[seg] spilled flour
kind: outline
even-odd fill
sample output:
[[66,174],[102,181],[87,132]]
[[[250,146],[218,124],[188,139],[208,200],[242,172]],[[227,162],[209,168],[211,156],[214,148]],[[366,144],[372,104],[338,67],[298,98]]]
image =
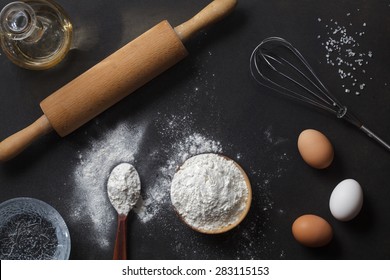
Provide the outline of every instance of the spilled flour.
[[[113,248],[117,215],[109,200],[107,193],[107,181],[114,167],[124,162],[134,165],[139,173],[142,185],[140,198],[132,211],[134,219],[145,225],[145,235],[138,241],[147,244],[155,242],[154,228],[158,227],[162,235],[169,235],[171,242],[167,244],[174,255],[184,259],[194,259],[229,255],[233,258],[251,259],[275,256],[275,246],[278,228],[272,221],[272,216],[276,215],[281,216],[285,215],[285,209],[276,209],[272,195],[272,188],[277,180],[286,172],[290,157],[281,148],[289,140],[274,135],[272,126],[261,128],[258,140],[262,144],[256,152],[251,146],[238,149],[229,143],[222,143],[193,129],[192,118],[173,115],[163,116],[154,122],[129,125],[122,123],[104,133],[104,138],[90,138],[89,146],[78,152],[78,160],[73,177],[74,183],[70,208],[72,212],[70,223],[82,227],[83,232],[88,231],[95,243],[91,245],[110,252]],[[187,228],[176,216],[171,203],[170,194],[171,182],[178,168],[190,157],[204,153],[237,154],[238,163],[247,161],[249,155],[256,153],[259,159],[248,166],[246,171],[252,183],[253,196],[252,205],[258,211],[249,211],[248,217],[244,220],[245,224],[239,231],[231,233],[240,241],[227,253],[223,243],[216,246],[213,255],[206,254],[209,250],[207,242]],[[159,145],[153,146],[144,135],[150,135],[152,131],[156,133],[153,137],[157,137]],[[280,257],[286,257],[286,252],[276,252]],[[269,161],[276,163],[270,171]]]
[[116,216],[112,214],[112,207],[109,201],[106,188],[107,180],[113,168],[118,164],[122,162],[134,162],[139,146],[144,134],[145,126],[139,126],[129,127],[125,124],[119,124],[117,127],[106,133],[104,138],[99,139],[95,139],[91,141],[89,149],[79,153],[79,163],[76,168],[74,175],[74,179],[75,185],[72,202],[72,207],[73,211],[72,216],[73,221],[79,224],[87,224],[92,226],[90,233],[97,236],[95,239],[101,247],[108,247],[111,243],[109,231],[111,223],[115,222]]
[[[278,241],[279,229],[271,218],[276,215],[283,217],[287,210],[275,207],[272,189],[279,178],[285,174],[289,164],[290,156],[286,154],[283,147],[289,140],[276,136],[272,126],[259,129],[257,150],[252,147],[242,147],[238,150],[230,143],[223,143],[195,130],[191,114],[187,112],[186,116],[157,114],[158,118],[154,122],[130,124],[121,123],[101,134],[105,137],[90,138],[88,146],[78,152],[78,161],[73,175],[74,187],[71,196],[71,204],[72,214],[69,222],[82,228],[83,232],[87,231],[95,243],[88,246],[95,246],[110,253],[114,244],[117,214],[110,202],[107,193],[107,182],[112,171],[118,164],[126,162],[134,165],[140,175],[141,183],[141,196],[130,215],[145,227],[141,229],[145,234],[138,239],[144,247],[157,241],[153,233],[156,227],[171,240],[162,256],[169,254],[185,259],[212,258],[224,256],[240,259],[251,259],[273,257],[277,254],[282,258],[288,257],[284,251],[275,251],[275,245]],[[211,255],[208,243],[183,224],[174,213],[170,197],[170,191],[172,180],[178,168],[188,159],[196,155],[206,153],[213,153],[231,155],[239,163],[248,162],[248,157],[254,153],[258,155],[255,160],[246,166],[246,172],[251,182],[253,194],[252,207],[258,211],[250,211],[241,229],[231,232],[233,238],[238,240],[227,252],[223,242],[217,245]],[[156,145],[151,145],[147,140],[154,136]]]
[[[120,123],[117,127],[107,132],[103,138],[91,140],[89,149],[79,152],[79,161],[74,174],[75,185],[72,202],[72,218],[75,223],[92,225],[90,232],[94,234],[99,245],[104,248],[111,246],[113,241],[110,232],[111,225],[115,222],[116,216],[112,214],[112,207],[108,198],[106,186],[108,178],[113,168],[120,163],[127,162],[137,166],[140,149],[147,125],[131,126]],[[172,178],[178,166],[182,164],[185,160],[193,155],[208,152],[219,153],[223,151],[220,142],[209,139],[198,133],[193,133],[185,136],[168,149],[160,146],[156,153],[168,159],[158,169],[156,179],[138,201],[134,209],[140,221],[146,223],[150,221],[169,203],[169,191]],[[149,158],[143,156],[141,158]]]

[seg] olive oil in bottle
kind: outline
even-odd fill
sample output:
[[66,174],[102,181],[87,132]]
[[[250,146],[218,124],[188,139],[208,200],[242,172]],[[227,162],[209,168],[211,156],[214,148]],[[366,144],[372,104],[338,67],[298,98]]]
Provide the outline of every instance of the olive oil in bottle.
[[1,46],[3,51],[12,62],[21,67],[34,70],[42,70],[50,68],[58,64],[66,55],[70,48],[72,39],[72,25],[64,10],[58,4],[51,0],[25,0],[10,3],[3,8],[0,14],[0,28]]

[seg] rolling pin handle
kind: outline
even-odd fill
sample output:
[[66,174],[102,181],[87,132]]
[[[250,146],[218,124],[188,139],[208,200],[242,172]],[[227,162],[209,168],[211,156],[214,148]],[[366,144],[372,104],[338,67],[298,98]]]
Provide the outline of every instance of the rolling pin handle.
[[10,136],[1,142],[0,143],[0,162],[4,162],[9,160],[15,157],[36,140],[42,136],[48,133],[52,130],[52,126],[45,115],[43,115],[33,123],[27,127],[20,131]]
[[189,20],[178,26],[174,28],[175,31],[183,42],[187,41],[192,35],[201,30],[220,20],[226,16],[231,13],[237,4],[237,0],[214,0],[197,14]]

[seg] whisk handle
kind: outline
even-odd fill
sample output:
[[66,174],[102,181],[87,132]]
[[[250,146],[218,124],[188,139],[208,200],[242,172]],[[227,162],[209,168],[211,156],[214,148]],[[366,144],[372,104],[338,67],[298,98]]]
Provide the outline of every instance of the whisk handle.
[[359,118],[358,118],[353,114],[349,111],[345,111],[345,114],[339,116],[339,118],[340,118],[344,119],[360,129],[362,131],[371,138],[373,139],[380,144],[389,151],[390,151],[390,145],[383,140],[377,135],[365,126],[364,125],[360,120]]
[[363,124],[361,120],[354,115],[351,111],[347,110],[347,106],[346,108],[345,106],[341,108],[344,109],[338,113],[337,117],[345,120],[357,127],[360,128],[364,125]]
[[376,141],[384,147],[389,151],[390,151],[390,145],[383,140],[373,132],[363,125],[359,128],[364,132],[368,135],[368,136]]
[[359,118],[358,118],[344,107],[344,114],[338,115],[338,117],[343,119],[347,121],[357,127],[367,135],[371,138],[373,139],[380,144],[389,151],[390,151],[390,145],[383,140],[377,135],[365,126],[364,126],[363,122],[361,122]]

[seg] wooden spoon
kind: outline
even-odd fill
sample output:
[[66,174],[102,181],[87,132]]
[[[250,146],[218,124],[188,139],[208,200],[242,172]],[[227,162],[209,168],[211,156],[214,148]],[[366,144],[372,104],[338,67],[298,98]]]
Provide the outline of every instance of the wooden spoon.
[[107,188],[108,196],[111,203],[118,213],[118,222],[113,259],[116,260],[127,260],[127,218],[130,211],[139,199],[141,186],[139,176],[134,166],[128,163],[121,163],[113,169],[108,179]]

